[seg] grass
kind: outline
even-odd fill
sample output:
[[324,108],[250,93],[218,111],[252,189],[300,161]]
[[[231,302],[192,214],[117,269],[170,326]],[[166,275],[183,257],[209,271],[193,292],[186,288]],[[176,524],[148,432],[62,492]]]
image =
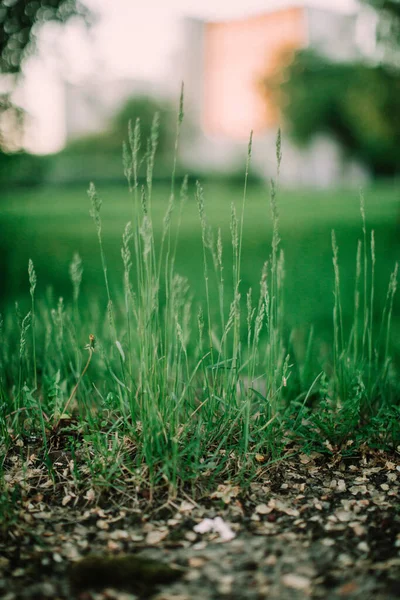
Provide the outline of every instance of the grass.
[[[62,296],[69,301],[73,298],[68,268],[76,251],[81,256],[84,270],[80,306],[83,311],[90,302],[92,291],[97,297],[104,293],[95,231],[89,215],[89,205],[85,189],[66,189],[44,188],[3,194],[0,221],[1,274],[7,285],[1,296],[2,311],[16,300],[28,310],[29,284],[26,274],[29,259],[33,259],[38,278],[37,295],[44,296],[50,284],[56,297]],[[335,189],[330,191],[303,190],[299,191],[280,190],[278,198],[280,235],[285,252],[286,281],[285,285],[286,317],[290,328],[314,324],[318,331],[331,335],[332,311],[332,266],[331,229],[335,229],[339,247],[342,270],[343,308],[346,318],[351,319],[353,307],[352,292],[358,238],[362,235],[358,192],[354,190]],[[378,185],[365,191],[368,226],[375,231],[377,264],[376,273],[376,288],[382,291],[386,287],[390,272],[399,255],[398,222],[399,216],[398,189],[392,185]],[[268,187],[253,184],[248,187],[241,264],[243,287],[257,286],[263,263],[270,253],[271,227]],[[123,186],[101,188],[103,227],[103,244],[110,268],[109,276],[112,292],[118,294],[123,274],[123,266],[120,255],[120,241],[126,222],[131,220],[131,205],[128,192]],[[181,226],[176,261],[176,271],[190,279],[191,287],[196,297],[202,297],[204,287],[201,276],[194,276],[202,271],[202,251],[198,214],[195,198],[195,182],[189,181],[188,197]],[[224,247],[230,246],[230,217],[232,200],[240,215],[242,196],[242,188],[205,181],[204,193],[208,221],[216,231],[220,228]],[[161,238],[163,218],[169,194],[168,186],[158,184],[153,187],[153,229],[157,244]],[[224,252],[226,285],[233,284],[231,252]],[[377,314],[382,309],[383,293],[377,295]],[[174,232],[176,224],[174,219],[171,227]]]
[[[109,189],[102,194],[91,183],[88,192],[93,223],[90,230],[86,204],[68,192],[53,193],[24,192],[24,199],[9,198],[2,219],[3,227],[26,232],[30,302],[20,301],[14,310],[7,305],[1,322],[0,391],[3,466],[9,466],[13,455],[28,456],[32,449],[56,481],[50,455],[56,446],[72,456],[71,477],[76,490],[94,487],[123,491],[130,485],[137,491],[167,485],[172,494],[181,486],[211,485],[214,480],[236,480],[246,485],[293,444],[325,451],[354,452],[363,443],[394,450],[400,435],[399,377],[393,331],[398,327],[396,292],[398,267],[395,259],[387,269],[387,260],[398,256],[399,245],[383,246],[378,235],[384,231],[384,244],[395,240],[393,218],[398,203],[392,190],[382,187],[370,210],[375,232],[367,227],[364,202],[345,192],[307,195],[307,203],[297,194],[281,193],[278,178],[263,190],[248,183],[252,147],[250,139],[242,197],[216,201],[220,195],[230,196],[229,189],[213,188],[213,204],[207,205],[207,191],[199,182],[177,181],[174,173],[182,112],[177,119],[177,142],[170,190],[153,187],[153,171],[157,145],[157,118],[147,144],[141,143],[139,123],[129,129],[129,142],[124,149],[124,171],[130,188],[123,200],[121,192],[111,201]],[[56,264],[73,239],[90,266],[97,236],[98,277],[76,253],[69,268],[71,290],[66,300],[44,290],[45,268]],[[3,479],[2,505],[10,507],[10,488]],[[116,259],[115,230],[122,236]],[[271,218],[262,235],[257,223]],[[144,172],[144,186],[139,181],[140,167]],[[285,234],[289,234],[289,243],[283,252]],[[328,255],[331,266],[328,273],[324,264]],[[358,228],[360,240],[349,234]],[[82,252],[82,240],[90,240]]]

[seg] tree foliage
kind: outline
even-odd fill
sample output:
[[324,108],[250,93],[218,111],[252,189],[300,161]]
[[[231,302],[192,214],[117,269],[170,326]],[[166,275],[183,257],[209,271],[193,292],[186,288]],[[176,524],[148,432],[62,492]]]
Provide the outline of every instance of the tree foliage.
[[400,144],[400,0],[361,0],[376,11],[378,18],[376,35],[378,46],[377,58],[381,57],[381,64],[362,61],[339,63],[330,60],[309,49],[297,52],[291,60],[284,61],[286,65],[283,71],[265,80],[266,93],[276,101],[281,109],[283,120],[292,137],[300,144],[308,144],[316,134],[326,132],[338,140],[349,156],[355,157],[368,166],[375,175],[388,175],[400,172],[400,159],[398,151]]
[[388,175],[398,172],[400,167],[398,151],[400,140],[400,79],[397,72],[382,65],[374,66],[361,63],[334,63],[310,50],[303,50],[297,54],[293,62],[289,65],[283,82],[269,79],[266,83],[268,92],[274,96],[281,107],[286,125],[293,138],[300,144],[307,144],[316,134],[324,132],[331,134],[340,142],[349,155],[362,161],[377,175]]
[[123,141],[127,139],[129,120],[134,127],[136,119],[140,120],[141,139],[142,149],[145,150],[147,141],[150,135],[153,120],[155,113],[159,113],[158,144],[158,154],[162,156],[168,153],[173,144],[173,140],[175,132],[175,112],[169,102],[144,95],[130,97],[121,107],[106,125],[104,131],[83,136],[69,142],[64,152],[69,154],[73,153],[88,154],[117,154],[120,160]]
[[370,5],[377,11],[379,18],[377,34],[378,40],[388,46],[389,52],[397,51],[396,54],[400,49],[400,0],[364,0],[364,3]]
[[[61,23],[66,22],[71,16],[78,15],[88,20],[89,12],[78,0],[3,0],[0,4],[0,73],[11,76],[9,88],[0,93],[0,149],[8,151],[14,151],[20,148],[25,114],[23,110],[12,101],[12,93],[22,70],[25,59],[34,51],[38,31],[43,24],[49,21],[53,21]],[[0,162],[3,158],[0,153]],[[7,158],[3,162],[7,163]]]
[[48,21],[64,22],[74,15],[88,16],[88,12],[78,0],[3,0],[0,6],[0,72],[7,73],[20,74],[25,57],[31,52],[34,45],[37,32],[42,24]]
[[[61,180],[70,178],[72,172],[76,181],[81,179],[106,180],[120,180],[122,172],[122,153],[123,141],[128,142],[128,124],[130,120],[132,132],[138,118],[140,121],[140,153],[141,157],[145,156],[155,113],[159,114],[157,148],[157,158],[155,166],[155,175],[160,178],[170,173],[172,156],[171,150],[174,146],[176,123],[176,109],[168,100],[143,95],[130,97],[104,126],[103,130],[70,140],[63,151],[58,155],[54,157],[54,175],[55,179]],[[145,176],[146,165],[142,161],[139,176]]]

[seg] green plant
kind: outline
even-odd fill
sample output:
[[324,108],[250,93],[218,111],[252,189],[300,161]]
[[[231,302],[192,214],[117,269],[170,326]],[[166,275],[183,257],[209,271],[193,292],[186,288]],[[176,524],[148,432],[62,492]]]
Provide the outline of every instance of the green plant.
[[[232,207],[230,225],[231,276],[226,273],[226,251],[221,229],[215,235],[207,219],[206,193],[198,181],[194,191],[199,215],[203,270],[193,275],[203,281],[204,296],[194,298],[189,280],[176,272],[180,230],[189,196],[189,179],[182,179],[179,194],[176,174],[178,147],[183,118],[183,91],[177,116],[172,175],[159,237],[155,237],[153,176],[158,142],[158,116],[154,117],[146,145],[142,143],[140,119],[130,124],[122,163],[128,184],[131,218],[123,230],[121,252],[123,275],[119,293],[112,287],[103,236],[107,224],[102,221],[103,202],[93,183],[88,190],[99,250],[105,294],[97,290],[86,314],[81,307],[82,262],[76,254],[71,264],[72,302],[36,297],[37,276],[32,261],[29,265],[31,308],[27,315],[7,313],[0,328],[0,386],[2,449],[5,458],[34,435],[39,438],[38,453],[56,480],[51,461],[51,449],[55,443],[74,455],[74,485],[77,489],[88,485],[117,490],[150,488],[150,496],[158,486],[167,484],[172,495],[184,483],[209,485],[215,479],[249,481],[259,473],[259,455],[263,461],[276,460],[289,438],[301,439],[306,447],[353,447],[368,442],[385,448],[394,444],[398,430],[398,403],[397,366],[391,359],[391,327],[397,280],[397,265],[392,274],[379,328],[374,317],[377,302],[375,236],[368,236],[363,199],[361,203],[362,237],[357,246],[352,323],[349,328],[344,318],[339,246],[333,233],[334,301],[333,342],[323,365],[318,357],[318,343],[313,329],[309,332],[303,358],[296,355],[294,335],[286,327],[284,254],[281,245],[278,209],[281,146],[280,133],[277,140],[277,177],[269,186],[272,234],[257,292],[244,284],[243,248],[253,136],[249,140],[241,208]],[[139,183],[140,167],[146,170],[145,186]],[[96,354],[93,339],[83,348],[89,332],[96,337]],[[89,353],[86,363],[82,351]]]
[[384,65],[371,65],[360,62],[352,63],[343,63],[333,62],[311,50],[302,50],[297,53],[294,58],[287,66],[283,84],[281,74],[265,80],[265,89],[267,94],[272,95],[280,107],[289,133],[297,144],[304,146],[309,144],[316,135],[326,133],[338,140],[347,156],[354,157],[371,169],[375,176],[389,176],[399,172],[398,156],[396,151],[400,128],[398,101],[400,82],[399,71]]

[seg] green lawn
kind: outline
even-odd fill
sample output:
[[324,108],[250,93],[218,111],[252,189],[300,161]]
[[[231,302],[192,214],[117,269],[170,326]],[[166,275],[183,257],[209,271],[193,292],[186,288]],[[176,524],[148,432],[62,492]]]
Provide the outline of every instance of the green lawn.
[[[53,188],[7,191],[2,195],[0,219],[0,235],[2,286],[1,305],[29,297],[27,266],[29,257],[34,262],[38,277],[37,295],[43,294],[48,286],[52,286],[56,297],[63,295],[68,300],[71,295],[68,267],[74,252],[78,251],[84,262],[84,280],[81,297],[103,294],[101,265],[95,229],[89,214],[90,203],[84,188],[57,189]],[[335,229],[339,245],[344,315],[348,315],[353,305],[353,285],[357,239],[362,235],[358,191],[354,190],[312,191],[279,191],[278,200],[281,237],[286,259],[286,315],[289,326],[304,327],[314,324],[320,332],[331,328],[333,295],[333,276],[331,242],[331,228]],[[377,258],[376,281],[376,310],[380,310],[386,293],[387,283],[394,264],[400,257],[400,200],[399,187],[393,184],[364,190],[368,229],[375,229]],[[262,265],[270,254],[271,226],[268,188],[259,186],[250,186],[245,215],[242,272],[243,289],[258,285]],[[102,214],[104,242],[112,288],[116,291],[120,289],[122,266],[120,251],[122,231],[132,215],[131,197],[123,185],[98,190],[103,200]],[[177,270],[189,278],[195,298],[201,298],[204,291],[200,227],[193,185],[184,211],[177,256]],[[205,183],[206,216],[214,228],[221,227],[224,246],[226,283],[230,282],[231,247],[230,242],[230,224],[231,202],[241,211],[242,191],[239,187],[213,183]],[[154,188],[153,211],[156,233],[160,233],[169,194],[168,186],[159,185]],[[395,318],[400,313],[398,300],[394,310]]]

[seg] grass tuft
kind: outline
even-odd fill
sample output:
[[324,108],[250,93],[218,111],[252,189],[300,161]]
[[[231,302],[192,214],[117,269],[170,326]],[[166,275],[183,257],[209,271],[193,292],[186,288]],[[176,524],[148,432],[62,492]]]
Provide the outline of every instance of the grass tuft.
[[[364,198],[361,194],[361,238],[356,246],[353,319],[349,326],[343,315],[343,272],[337,235],[332,231],[333,275],[333,313],[332,342],[322,361],[316,328],[310,324],[302,357],[295,350],[295,332],[288,331],[285,298],[285,259],[279,227],[279,173],[282,156],[280,131],[276,142],[277,178],[270,181],[269,198],[272,234],[257,288],[246,286],[243,271],[244,238],[253,137],[249,138],[241,209],[232,204],[229,252],[221,228],[214,232],[207,218],[206,192],[199,181],[195,186],[203,269],[192,276],[203,280],[204,296],[195,298],[191,282],[175,269],[180,248],[180,231],[191,189],[188,177],[183,178],[178,199],[177,162],[183,115],[183,86],[177,118],[170,190],[166,202],[161,235],[155,235],[152,195],[159,122],[156,114],[148,140],[141,140],[140,120],[128,124],[128,142],[123,145],[123,170],[127,180],[132,217],[123,230],[121,253],[123,276],[119,291],[111,288],[103,239],[102,200],[93,183],[88,191],[103,275],[106,306],[99,297],[91,300],[89,315],[81,314],[83,271],[81,256],[75,254],[69,269],[73,302],[36,297],[37,276],[31,259],[28,267],[31,307],[27,314],[8,312],[1,321],[0,399],[3,465],[16,449],[34,446],[36,454],[48,466],[55,446],[65,448],[74,458],[76,485],[120,490],[129,485],[138,490],[167,485],[173,495],[180,485],[208,485],[217,478],[250,482],[269,462],[280,458],[283,447],[294,442],[325,451],[352,452],[365,442],[380,447],[394,447],[400,433],[398,367],[392,359],[392,318],[398,275],[398,264],[393,268],[380,320],[375,318],[379,295],[375,289],[376,269],[375,232],[368,233]],[[83,342],[89,330],[94,332],[87,346]]]

